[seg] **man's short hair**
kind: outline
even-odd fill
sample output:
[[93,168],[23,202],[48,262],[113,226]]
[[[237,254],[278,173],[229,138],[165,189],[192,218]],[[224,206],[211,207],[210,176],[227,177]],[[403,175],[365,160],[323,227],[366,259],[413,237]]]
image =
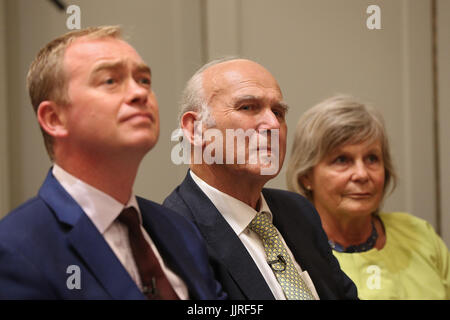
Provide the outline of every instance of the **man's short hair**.
[[207,100],[205,94],[203,84],[203,75],[204,71],[215,65],[225,62],[240,59],[235,56],[230,56],[228,57],[224,57],[213,60],[207,63],[197,70],[194,74],[188,81],[183,91],[183,92],[180,104],[180,109],[178,117],[178,122],[179,124],[184,113],[191,111],[199,112],[199,117],[198,121],[204,121],[207,127],[211,127],[214,126],[215,122],[211,115]]
[[[120,26],[98,26],[69,32],[51,41],[40,50],[31,65],[28,72],[27,79],[27,86],[33,108],[36,113],[40,104],[44,101],[53,101],[62,105],[66,105],[70,103],[68,96],[68,80],[69,78],[64,69],[64,57],[66,49],[73,41],[82,37],[89,39],[111,38],[122,39]],[[51,159],[53,159],[53,139],[41,128],[46,148]]]

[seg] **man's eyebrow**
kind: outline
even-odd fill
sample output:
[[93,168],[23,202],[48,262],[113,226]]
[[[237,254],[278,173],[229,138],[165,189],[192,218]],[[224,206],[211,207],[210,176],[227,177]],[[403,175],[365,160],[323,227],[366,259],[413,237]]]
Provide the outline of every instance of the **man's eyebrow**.
[[[124,61],[120,60],[121,61],[108,61],[99,63],[93,70],[92,73],[97,73],[103,70],[108,70],[125,68],[126,64]],[[151,76],[151,71],[150,67],[146,64],[145,63],[141,63],[136,65],[135,69],[139,72],[149,73]]]
[[276,104],[279,106],[285,111],[283,112],[288,112],[289,110],[289,106],[286,102],[282,101],[280,101]]
[[102,62],[96,65],[92,71],[93,75],[95,73],[97,73],[103,70],[118,69],[124,68],[125,67],[125,63],[122,61],[105,61],[107,62]]
[[150,75],[152,75],[151,69],[147,64],[143,63],[139,64],[138,64],[136,68],[139,72],[148,73]]
[[[248,102],[260,100],[260,97],[252,95],[243,95],[245,96],[240,96],[235,98],[234,100],[234,104],[238,104],[244,102]],[[282,101],[278,101],[273,105],[281,108],[285,111],[283,112],[288,112],[289,108],[289,106],[286,102]]]
[[256,96],[252,95],[246,95],[244,96],[239,96],[234,99],[234,102],[235,104],[248,101],[253,101],[258,100],[260,99]]

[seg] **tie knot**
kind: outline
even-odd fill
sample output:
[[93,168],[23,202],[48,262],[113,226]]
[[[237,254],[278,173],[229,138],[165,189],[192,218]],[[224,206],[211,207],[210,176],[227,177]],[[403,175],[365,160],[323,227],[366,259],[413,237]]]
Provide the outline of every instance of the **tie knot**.
[[261,212],[256,215],[256,217],[249,223],[249,228],[259,235],[262,239],[272,238],[277,236],[277,231],[275,227],[271,222],[269,214],[266,212]]
[[135,230],[140,228],[140,223],[137,210],[133,207],[129,207],[125,209],[123,209],[118,218],[119,221],[123,223],[131,230]]

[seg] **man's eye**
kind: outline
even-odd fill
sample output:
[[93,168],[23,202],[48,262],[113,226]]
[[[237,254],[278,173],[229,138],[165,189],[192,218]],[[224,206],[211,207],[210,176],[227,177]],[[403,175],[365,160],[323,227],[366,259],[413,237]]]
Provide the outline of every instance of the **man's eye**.
[[284,118],[285,117],[285,113],[284,111],[275,109],[275,110],[272,111],[276,116],[280,118]]
[[111,85],[116,83],[116,80],[113,78],[108,78],[103,82],[106,84]]
[[253,106],[251,105],[243,105],[238,109],[243,110],[252,110]]
[[149,86],[151,85],[151,79],[146,77],[142,78],[141,77],[140,82],[143,84]]

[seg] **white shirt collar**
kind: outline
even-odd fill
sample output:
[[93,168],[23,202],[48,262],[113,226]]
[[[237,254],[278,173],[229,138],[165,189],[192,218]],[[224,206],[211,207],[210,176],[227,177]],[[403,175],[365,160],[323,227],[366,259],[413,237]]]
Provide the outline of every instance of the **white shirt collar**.
[[244,231],[259,211],[260,212],[267,212],[272,220],[272,214],[261,192],[261,201],[260,210],[257,211],[245,203],[209,185],[199,177],[190,169],[190,174],[194,181],[213,203],[218,210],[231,227],[238,236]]
[[102,235],[120,214],[123,209],[131,206],[135,207],[139,214],[139,218],[141,219],[141,215],[134,192],[131,196],[129,201],[125,206],[107,194],[91,186],[70,174],[66,171],[56,164],[54,164],[52,172],[54,176],[64,188],[80,206],[97,228]]

